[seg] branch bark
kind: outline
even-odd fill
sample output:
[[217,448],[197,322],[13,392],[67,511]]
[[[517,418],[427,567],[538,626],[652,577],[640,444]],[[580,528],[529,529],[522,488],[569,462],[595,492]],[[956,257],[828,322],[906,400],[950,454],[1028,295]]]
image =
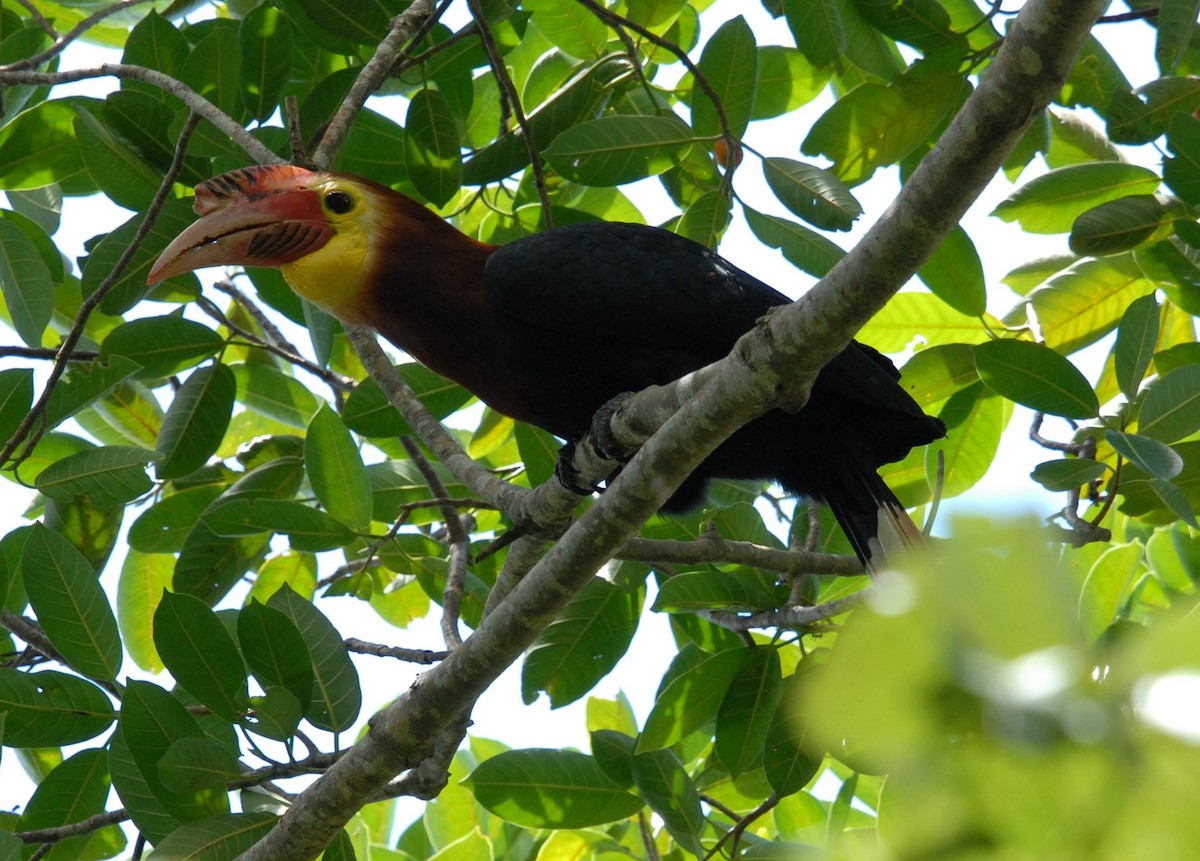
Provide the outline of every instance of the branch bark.
[[[414,768],[432,753],[434,740],[513,662],[605,561],[627,542],[696,465],[739,426],[772,406],[802,407],[815,374],[918,268],[980,193],[1033,118],[1059,91],[1073,60],[1108,0],[1032,0],[1024,7],[991,67],[955,120],[863,242],[802,300],[777,312],[740,341],[703,387],[651,437],[598,502],[554,545],[467,641],[374,719],[366,736],[300,797],[271,833],[241,857],[246,861],[315,858],[356,811],[400,772]],[[632,398],[621,412],[634,408],[642,395]]]

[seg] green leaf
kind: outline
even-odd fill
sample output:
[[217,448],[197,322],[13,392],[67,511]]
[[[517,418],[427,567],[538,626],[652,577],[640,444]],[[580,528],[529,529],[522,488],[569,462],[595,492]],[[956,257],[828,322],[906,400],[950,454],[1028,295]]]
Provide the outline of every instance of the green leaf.
[[[723,107],[730,135],[738,139],[744,134],[752,113],[757,81],[757,53],[754,33],[744,18],[740,15],[724,22],[706,43],[697,66]],[[709,95],[693,82],[690,102],[692,127],[699,138],[723,134],[716,109]]]
[[1129,401],[1134,401],[1156,350],[1159,331],[1159,308],[1154,294],[1149,294],[1133,301],[1124,313],[1118,326],[1116,340],[1113,351],[1115,372],[1120,389]]
[[357,673],[349,657],[342,637],[334,626],[310,603],[285,584],[267,601],[267,606],[283,613],[291,619],[305,640],[312,658],[314,673],[314,684],[312,698],[305,706],[306,718],[317,727],[337,733],[351,726],[357,718],[361,704],[361,695]]
[[539,636],[526,655],[521,674],[522,697],[527,704],[533,702],[541,691],[548,693],[552,708],[559,708],[582,697],[611,670],[628,649],[639,620],[643,595],[639,592],[628,592],[601,578],[593,578],[549,627]]
[[773,648],[757,646],[746,662],[734,675],[717,714],[714,749],[722,764],[732,777],[736,777],[761,764],[766,737],[783,693],[779,653]]
[[790,112],[813,100],[823,91],[829,80],[829,72],[816,69],[800,51],[790,46],[776,45],[768,45],[758,48],[758,81],[751,120],[774,118]]
[[787,23],[798,48],[814,66],[821,68],[833,66],[840,71],[842,65],[841,58],[847,47],[847,37],[842,21],[837,0],[783,0],[783,9]]
[[1190,115],[1181,113],[1172,118],[1167,144],[1174,156],[1163,160],[1163,178],[1179,198],[1193,206],[1200,204],[1200,120]]
[[740,571],[736,574],[714,571],[696,571],[675,575],[661,585],[652,609],[658,612],[693,612],[698,609],[765,610],[779,606],[780,597],[775,580],[757,571]]
[[215,363],[195,370],[178,390],[166,414],[158,441],[157,450],[162,459],[155,465],[159,480],[170,480],[189,475],[207,463],[221,445],[231,418],[236,394],[236,382],[232,372],[225,364]]
[[84,741],[95,737],[109,728],[116,716],[107,695],[93,684],[77,677],[54,671],[26,672],[0,667],[0,711],[6,712],[0,737],[6,747],[25,748],[60,746]]
[[295,695],[285,688],[272,686],[266,688],[265,696],[251,696],[251,710],[241,721],[242,726],[257,734],[279,741],[286,741],[294,735],[303,717],[303,713],[300,702]]
[[557,465],[559,452],[562,445],[553,435],[539,428],[522,423],[515,424],[514,434],[520,456],[531,486],[536,487],[544,483],[554,476]]
[[353,528],[363,531],[369,530],[372,513],[372,501],[369,480],[358,449],[349,431],[335,412],[327,405],[322,405],[310,423],[305,443],[305,465],[309,480],[318,499],[331,516]]
[[47,406],[46,427],[53,427],[107,395],[123,382],[134,376],[141,368],[124,357],[113,357],[106,362],[98,359],[88,364],[74,364],[54,389]]
[[[86,171],[73,129],[76,104],[87,104],[90,100],[70,99],[58,99],[42,102],[17,115],[0,128],[0,190],[17,190],[37,188],[57,183],[78,186]],[[84,188],[90,187],[90,179],[81,181]]]
[[1030,302],[1036,312],[1042,335],[1048,346],[1065,354],[1073,352],[1098,340],[1112,330],[1133,301],[1153,291],[1157,285],[1146,276],[1131,254],[1099,259],[1086,259],[1053,277],[1030,295]]
[[675,232],[707,247],[716,248],[730,221],[732,200],[725,192],[714,190],[701,195],[689,205],[675,225]]
[[[29,831],[67,826],[104,812],[110,786],[106,751],[99,749],[81,750],[58,764],[41,782],[26,804],[16,825],[16,831]],[[43,857],[52,861],[70,861],[87,856],[84,848],[93,834],[85,832],[57,841]]]
[[33,370],[25,368],[12,368],[0,371],[0,438],[8,440],[29,412],[33,395]]
[[181,71],[181,80],[207,99],[226,114],[240,122],[245,115],[241,99],[242,53],[236,26],[215,26],[191,48]]
[[242,100],[252,120],[267,121],[278,107],[283,90],[289,79],[292,63],[293,41],[291,25],[283,12],[267,3],[251,10],[242,20],[237,33],[242,56],[241,90]]
[[1103,476],[1106,471],[1105,465],[1088,458],[1071,458],[1047,461],[1037,464],[1030,476],[1049,491],[1059,492],[1074,490]]
[[256,600],[252,600],[238,613],[238,639],[251,671],[266,690],[277,685],[292,693],[299,703],[306,704],[312,700],[314,675],[312,659],[303,637],[293,620],[285,614]]
[[238,537],[267,532],[286,534],[293,549],[303,552],[319,552],[345,546],[355,540],[357,536],[340,522],[324,512],[293,500],[253,499],[237,499],[219,504],[204,513],[203,520],[218,536]]
[[1153,477],[1149,479],[1149,483],[1155,493],[1179,518],[1194,529],[1200,529],[1200,523],[1197,522],[1192,505],[1184,492],[1174,484],[1162,478]]
[[210,738],[187,737],[174,741],[159,761],[159,775],[165,787],[174,792],[187,793],[209,790],[224,791],[229,780],[239,774],[237,758],[227,747]]
[[798,792],[817,774],[822,764],[822,756],[811,751],[812,743],[808,738],[809,722],[802,706],[802,687],[810,661],[802,661],[797,673],[784,682],[784,689],[766,735],[764,751],[764,768],[768,781],[778,797],[783,798]]
[[409,177],[419,192],[428,200],[438,206],[443,206],[457,194],[462,182],[461,135],[457,118],[445,97],[437,90],[426,88],[416,93],[409,102],[404,139],[406,160]]
[[1085,418],[1095,416],[1099,410],[1098,399],[1085,377],[1062,355],[1043,345],[1015,340],[995,340],[974,347],[976,367],[985,384],[998,394],[1037,411],[1069,418]]
[[1139,542],[1110,547],[1097,559],[1088,572],[1079,595],[1078,614],[1083,629],[1089,640],[1095,641],[1118,616],[1136,580],[1144,570],[1143,549]]
[[171,586],[174,563],[174,557],[163,554],[145,554],[131,548],[127,553],[122,566],[117,588],[116,603],[117,617],[123,646],[136,665],[147,671],[156,672],[163,668],[153,642],[153,616],[164,591]]
[[141,366],[138,378],[153,379],[168,377],[188,368],[215,354],[225,342],[220,335],[207,326],[173,315],[141,318],[119,324],[106,335],[100,346],[100,360],[105,361],[114,356],[121,356]]
[[165,858],[192,859],[234,859],[259,842],[275,825],[277,818],[274,814],[263,812],[228,814],[186,823],[155,844],[155,853]]
[[395,182],[407,174],[405,131],[398,123],[366,107],[360,111],[347,135],[345,143],[339,151],[335,164],[338,170],[356,174],[386,184]]
[[1171,75],[1183,59],[1196,33],[1197,19],[1200,14],[1200,2],[1196,0],[1163,0],[1159,8],[1156,27],[1157,39],[1155,50],[1155,56],[1160,72],[1164,75]]
[[935,250],[918,272],[918,276],[934,294],[960,313],[971,316],[982,316],[986,309],[986,285],[982,263],[970,238],[960,226],[956,226]]
[[521,826],[539,828],[582,828],[625,819],[642,808],[643,802],[639,797],[623,790],[610,780],[592,757],[572,751],[531,749],[504,752],[481,763],[464,782],[484,808],[508,821]]
[[778,199],[793,213],[816,227],[827,230],[848,230],[864,210],[846,186],[831,173],[811,165],[785,158],[766,158],[763,163],[764,174],[768,184]]
[[[370,437],[393,437],[411,435],[412,431],[373,380],[368,378],[362,381],[350,394],[345,403],[343,421],[353,432]],[[469,401],[472,395],[460,386],[417,363],[407,363],[397,366],[397,370],[422,403],[439,419],[444,418]]]
[[1169,446],[1156,440],[1140,435],[1108,430],[1104,433],[1106,441],[1122,456],[1144,472],[1150,475],[1167,481],[1181,473],[1184,465],[1182,458]]
[[552,167],[566,178],[590,186],[616,186],[661,173],[674,165],[693,140],[692,131],[675,117],[623,115],[603,117],[576,125],[559,134],[543,154]]
[[700,838],[708,824],[701,808],[700,797],[695,785],[675,754],[668,750],[657,750],[632,756],[632,775],[639,792],[651,809],[662,818],[664,826],[676,843],[698,858],[705,854]]
[[248,707],[248,692],[242,655],[225,627],[210,608],[196,597],[166,591],[154,613],[154,642],[160,658],[179,684],[200,702],[222,718],[232,721]]
[[733,676],[740,671],[750,656],[750,649],[738,648],[710,654],[689,643],[684,646],[672,660],[637,743],[637,752],[664,748],[672,745],[699,729],[715,717]]
[[1068,231],[1077,218],[1088,210],[1104,202],[1135,194],[1153,194],[1162,180],[1147,168],[1120,162],[1096,162],[1088,164],[1070,166],[1051,171],[1028,182],[998,205],[991,213],[1006,222],[1017,222],[1026,231],[1032,233],[1060,233]]
[[[74,127],[74,133],[89,174],[101,191],[117,204],[131,210],[142,210],[149,206],[162,182],[162,176],[141,154],[122,140],[92,111],[82,106],[78,106]],[[103,105],[98,105],[99,113],[103,114]]]
[[[191,49],[185,37],[164,17],[152,8],[148,14],[133,26],[125,43],[122,62],[158,70],[170,76],[178,78]],[[141,82],[126,80],[121,83],[124,88],[148,93],[163,101],[169,98],[162,89]]]
[[0,290],[15,330],[25,344],[40,348],[43,335],[53,313],[53,285],[50,272],[37,250],[25,233],[7,220],[0,219]]
[[1200,428],[1200,365],[1188,365],[1177,368],[1163,376],[1150,387],[1138,415],[1138,433],[1164,443],[1171,443],[1192,435]]
[[123,654],[116,619],[95,573],[79,551],[64,538],[36,523],[24,544],[21,560],[22,577],[29,600],[47,637],[75,670],[90,678],[106,681],[115,680],[121,668]]
[[1069,240],[1070,250],[1079,255],[1102,256],[1126,252],[1145,244],[1160,234],[1163,228],[1182,213],[1179,203],[1160,201],[1155,195],[1131,195],[1103,203],[1081,214],[1072,225]]
[[551,43],[570,55],[582,59],[586,59],[606,53],[608,39],[608,28],[597,16],[582,6],[569,0],[525,0],[522,7],[533,14],[531,22]]
[[144,553],[164,554],[177,552],[182,548],[184,540],[203,512],[224,489],[219,485],[202,485],[166,496],[142,513],[130,528],[128,541],[131,548]]
[[267,416],[295,428],[306,429],[319,408],[320,401],[304,383],[271,365],[254,362],[240,362],[230,366],[237,382],[238,400],[255,413]]
[[146,464],[158,458],[154,452],[139,447],[127,446],[103,446],[86,449],[66,457],[49,466],[38,475],[35,485],[40,492],[53,499],[66,502],[82,497],[90,504],[99,507],[119,506],[132,501],[148,492],[154,486],[145,469]]
[[768,246],[780,249],[787,260],[803,271],[816,277],[823,277],[846,254],[841,248],[823,236],[800,225],[776,216],[762,214],[744,206],[747,222],[758,239]]

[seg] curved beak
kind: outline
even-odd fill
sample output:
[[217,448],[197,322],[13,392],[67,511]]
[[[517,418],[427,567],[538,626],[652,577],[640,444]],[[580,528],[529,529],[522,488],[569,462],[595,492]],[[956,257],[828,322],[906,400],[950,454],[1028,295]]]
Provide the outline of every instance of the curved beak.
[[153,285],[169,277],[204,267],[225,265],[278,266],[298,259],[322,247],[333,237],[335,230],[322,209],[319,193],[314,187],[318,174],[288,164],[245,168],[216,177],[196,186],[195,210],[201,217],[172,241],[159,257],[149,272],[148,284]]

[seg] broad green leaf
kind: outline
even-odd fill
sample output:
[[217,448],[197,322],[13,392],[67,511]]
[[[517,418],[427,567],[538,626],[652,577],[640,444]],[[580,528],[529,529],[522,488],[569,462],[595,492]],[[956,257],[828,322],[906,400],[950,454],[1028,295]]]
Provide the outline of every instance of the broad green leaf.
[[1172,118],[1167,144],[1174,157],[1163,159],[1163,178],[1179,198],[1193,206],[1200,204],[1200,119],[1181,113]]
[[1161,75],[1171,75],[1183,59],[1196,33],[1197,19],[1200,14],[1200,4],[1195,0],[1164,0],[1159,8],[1156,29],[1157,37],[1155,56]]
[[758,239],[768,246],[780,249],[786,259],[801,270],[816,277],[823,277],[846,254],[841,248],[823,236],[803,226],[776,216],[762,214],[744,207],[747,222]]
[[637,752],[659,749],[672,745],[699,729],[715,717],[731,680],[750,657],[750,649],[733,649],[712,654],[701,650],[693,644],[686,644],[672,660],[637,743]]
[[1193,508],[1187,496],[1178,486],[1163,478],[1153,477],[1149,479],[1149,483],[1155,493],[1179,519],[1194,529],[1200,529],[1200,525],[1197,521]]
[[13,327],[24,342],[31,347],[41,347],[44,332],[53,313],[53,287],[51,274],[36,248],[23,231],[7,220],[0,219],[0,290]]
[[1061,168],[1038,177],[1025,184],[996,207],[992,214],[1007,222],[1017,222],[1026,231],[1032,233],[1066,233],[1081,214],[1104,202],[1135,194],[1153,194],[1162,180],[1146,168],[1121,162],[1097,162]]
[[1165,443],[1171,443],[1189,436],[1200,429],[1200,365],[1189,364],[1178,368],[1163,376],[1152,385],[1146,395],[1138,416],[1138,433]]
[[1098,259],[1086,259],[1055,276],[1029,296],[1035,313],[1046,345],[1067,355],[1098,340],[1117,326],[1121,317],[1133,301],[1154,291],[1156,285],[1145,274],[1130,254]]
[[230,366],[237,382],[238,400],[251,410],[299,429],[307,428],[318,409],[320,402],[308,386],[296,378],[284,373],[273,366],[256,362],[240,362]]
[[822,68],[833,66],[840,72],[842,63],[841,56],[847,48],[847,37],[842,21],[837,0],[783,0],[782,5],[786,20],[798,48],[815,67]]
[[1102,256],[1122,253],[1146,244],[1156,237],[1162,238],[1164,228],[1184,212],[1177,202],[1160,201],[1155,195],[1130,195],[1100,204],[1081,214],[1072,225],[1069,238],[1069,246],[1073,252],[1082,256]]
[[779,654],[774,648],[757,646],[744,665],[734,674],[717,714],[714,749],[722,764],[732,777],[736,777],[761,764],[767,732],[771,726],[783,692]]
[[926,293],[904,292],[892,297],[888,304],[859,331],[858,339],[885,353],[901,352],[910,348],[914,340],[929,346],[957,344],[978,344],[988,340],[993,330],[1002,324],[989,316],[978,318],[960,313],[935,296]]
[[558,457],[562,444],[550,433],[534,426],[521,423],[516,425],[514,432],[518,450],[531,486],[536,487],[544,483],[553,477],[557,468]]
[[140,366],[125,358],[115,356],[106,361],[98,359],[88,364],[75,364],[59,382],[51,395],[46,410],[48,427],[53,427],[111,392],[124,381],[131,378],[140,370]]
[[90,678],[105,681],[115,680],[122,666],[122,647],[116,619],[95,573],[77,549],[64,538],[36,523],[24,544],[21,562],[22,577],[29,600],[47,637],[75,670]]
[[233,119],[240,120],[245,116],[241,95],[242,64],[243,56],[236,26],[215,26],[191,49],[181,69],[181,80]]
[[1180,474],[1184,465],[1182,458],[1169,446],[1156,440],[1137,434],[1124,433],[1108,429],[1105,433],[1105,440],[1121,455],[1144,472],[1159,479],[1168,480]]
[[361,704],[361,695],[357,673],[349,658],[341,635],[321,612],[285,584],[269,598],[267,606],[283,613],[291,619],[305,640],[312,658],[314,677],[313,693],[310,702],[304,705],[306,716],[315,726],[334,732],[339,732],[351,726],[357,718]]
[[76,193],[91,186],[73,130],[76,104],[88,104],[91,100],[57,99],[39,103],[17,115],[0,128],[0,190],[20,190],[37,188],[57,183],[71,188]]
[[953,31],[951,17],[943,5],[935,0],[854,0],[854,5],[872,26],[893,39],[904,42],[917,48],[926,55],[952,46],[964,53],[968,50],[964,36]]
[[1037,411],[1072,418],[1085,418],[1095,416],[1100,408],[1097,398],[1086,378],[1064,357],[1046,346],[1017,340],[994,340],[974,347],[976,367],[981,378],[987,386],[998,394]]
[[157,459],[156,453],[143,448],[130,446],[103,446],[83,450],[50,465],[39,474],[35,483],[38,490],[53,499],[66,502],[83,497],[92,505],[100,507],[118,506],[132,501],[145,494],[154,486],[145,469],[146,464]]
[[275,686],[280,686],[291,692],[300,703],[306,704],[311,701],[313,690],[313,664],[303,637],[294,622],[285,614],[256,600],[252,600],[238,614],[238,640],[251,671],[265,689]]
[[689,128],[676,118],[656,116],[626,116],[604,116],[579,124],[562,132],[543,153],[549,163],[566,178],[591,186],[611,186],[620,185],[660,173],[673,166],[694,139]]
[[[168,20],[153,9],[133,26],[125,43],[122,62],[133,65],[139,65],[160,71],[177,79],[190,52],[187,40]],[[159,88],[140,82],[127,80],[122,82],[123,88],[151,94],[157,99],[165,101],[170,97]]]
[[1110,624],[1116,621],[1121,608],[1127,600],[1134,583],[1143,570],[1143,548],[1138,542],[1110,547],[1091,567],[1083,583],[1078,602],[1078,614],[1085,634],[1093,641],[1099,638]]
[[33,222],[48,235],[56,233],[61,223],[63,191],[55,184],[39,188],[22,191],[9,191],[5,193],[14,211]]
[[643,800],[621,789],[607,777],[593,758],[573,751],[532,749],[505,752],[480,764],[465,781],[478,802],[489,811],[517,825],[538,828],[582,828],[625,819],[642,808]]
[[122,356],[141,366],[138,377],[142,379],[156,379],[170,376],[190,367],[215,354],[224,343],[223,338],[207,326],[174,315],[142,318],[121,323],[105,336],[100,348],[100,359],[105,360],[112,356]]
[[13,368],[0,371],[0,439],[8,440],[24,418],[28,415],[33,395],[33,370],[24,368]]
[[[41,782],[26,804],[16,825],[16,831],[29,831],[67,826],[104,812],[110,789],[110,782],[106,751],[97,748],[79,751],[55,767]],[[58,841],[41,857],[53,861],[72,861],[86,856],[85,847],[93,835],[87,831]]]
[[785,681],[783,692],[767,732],[764,753],[764,767],[767,779],[778,797],[783,798],[798,792],[816,775],[822,764],[822,757],[811,749],[812,744],[808,739],[809,721],[803,706],[803,686],[807,669],[811,666],[810,660],[804,660],[795,674]]
[[179,822],[156,796],[140,765],[135,760],[122,732],[118,731],[113,733],[109,742],[109,765],[113,786],[131,820],[142,834],[149,840],[159,841],[176,828]]
[[6,747],[25,748],[60,746],[84,741],[95,737],[109,728],[116,717],[108,697],[100,688],[76,676],[54,671],[26,672],[0,667],[0,709],[6,713],[0,737]]
[[225,627],[210,608],[197,598],[179,593],[165,592],[154,613],[154,644],[162,661],[181,686],[201,703],[226,720],[232,721],[248,707],[248,692],[242,655]]
[[165,554],[177,552],[182,548],[184,540],[203,512],[224,489],[221,485],[213,484],[194,487],[166,496],[142,513],[129,529],[128,541],[131,548],[144,553]]
[[786,114],[811,101],[824,89],[830,77],[829,72],[817,70],[800,51],[789,46],[777,45],[767,45],[758,48],[758,80],[751,120],[766,119]]
[[531,22],[551,43],[570,55],[582,59],[598,56],[605,52],[609,36],[607,25],[589,10],[571,0],[525,0],[522,7],[533,14]]
[[74,125],[74,133],[85,165],[93,181],[113,202],[128,209],[141,210],[148,207],[162,182],[162,176],[142,155],[113,133],[97,115],[87,108],[79,105]]
[[1133,301],[1124,313],[1118,326],[1116,340],[1113,351],[1115,372],[1120,389],[1129,401],[1134,400],[1156,350],[1159,331],[1159,308],[1154,294],[1149,294]]
[[116,445],[132,444],[142,448],[151,449],[155,446],[166,414],[153,391],[143,384],[130,380],[121,383],[87,410],[77,415],[81,424],[88,423],[87,429],[100,440]]
[[383,183],[393,183],[407,174],[405,131],[399,123],[365,107],[357,116],[337,157],[335,164],[338,170],[356,174]]
[[369,480],[359,452],[350,432],[331,408],[323,404],[310,423],[305,443],[305,465],[309,480],[318,499],[331,516],[353,528],[363,531],[369,529],[372,513],[372,502]]
[[241,89],[242,100],[252,120],[267,121],[278,107],[283,90],[288,81],[292,63],[293,41],[291,25],[283,12],[265,3],[252,10],[242,19],[238,32],[242,60]]
[[981,316],[986,310],[986,285],[982,263],[970,238],[959,225],[941,243],[918,272],[918,277],[929,287],[932,292],[957,311],[970,316]]
[[732,201],[728,195],[721,191],[710,191],[701,195],[689,205],[675,225],[675,232],[709,248],[716,248],[730,221]]
[[642,593],[626,591],[601,578],[593,578],[531,646],[525,657],[521,678],[522,697],[527,704],[533,702],[541,691],[548,693],[552,708],[564,706],[584,696],[612,669],[627,650],[636,630],[642,607]]
[[704,847],[700,840],[708,824],[701,808],[700,797],[695,785],[676,755],[669,750],[656,750],[632,756],[632,774],[639,793],[646,801],[647,805],[662,819],[666,829],[676,843],[698,858],[704,856]]
[[162,459],[156,465],[156,474],[160,480],[176,479],[191,474],[204,465],[220,446],[231,418],[236,394],[236,382],[231,370],[219,361],[195,370],[177,391],[165,417],[158,441],[157,450]]
[[208,790],[224,791],[227,783],[239,773],[237,759],[233,752],[213,739],[188,737],[174,741],[159,761],[159,775],[165,787],[174,792],[184,793]]
[[[757,53],[754,34],[742,16],[737,16],[722,24],[705,45],[697,66],[722,106],[728,126],[728,133],[738,139],[744,134],[752,113],[757,81]],[[692,127],[698,137],[720,135],[723,131],[717,111],[711,98],[697,83],[693,82],[690,105]]]
[[1028,295],[1036,288],[1042,285],[1054,276],[1068,269],[1079,261],[1075,255],[1065,254],[1033,259],[1012,269],[1000,280],[1015,293],[1022,296]]
[[[915,449],[901,464],[884,466],[880,471],[899,498],[907,505],[921,504],[929,499],[929,489],[938,486],[939,453],[944,467],[940,496],[950,499],[967,491],[983,478],[995,461],[1004,431],[1011,415],[1011,408],[1006,400],[989,394],[985,386],[978,383],[952,395],[937,413],[948,426],[946,439],[936,441],[923,449]],[[906,474],[906,470],[895,468],[908,466],[915,458],[921,467]]]
[[447,204],[458,191],[462,181],[461,136],[457,118],[446,99],[438,90],[424,88],[414,95],[409,104],[404,139],[406,160],[409,177],[419,192],[438,207]]
[[238,537],[265,532],[273,532],[287,535],[292,548],[302,552],[318,552],[344,546],[355,540],[356,535],[340,522],[326,513],[296,501],[267,499],[236,499],[217,505],[203,514],[203,521],[219,536]]
[[116,596],[116,609],[122,644],[136,665],[150,672],[160,671],[163,666],[153,642],[153,617],[164,591],[170,588],[174,565],[174,557],[166,554],[148,554],[129,548],[122,566]]
[[[412,431],[373,380],[369,378],[357,385],[346,400],[343,417],[346,426],[358,434],[370,437],[393,437],[410,435]],[[469,401],[472,395],[457,384],[449,381],[417,363],[408,363],[397,366],[397,370],[424,405],[439,419],[444,418]]]
[[827,230],[848,230],[864,210],[846,186],[831,173],[811,165],[785,158],[768,158],[763,161],[764,174],[768,184],[778,199],[793,213],[814,226]]
[[226,814],[187,823],[172,831],[166,838],[155,844],[155,852],[165,858],[194,859],[234,859],[260,841],[274,826],[277,818],[274,814],[263,812]]
[[1031,473],[1031,477],[1048,490],[1056,492],[1064,492],[1076,489],[1103,476],[1106,471],[1105,465],[1088,458],[1072,458],[1047,461],[1038,464]]
[[655,612],[690,612],[700,609],[765,610],[779,606],[780,595],[775,581],[756,571],[741,571],[734,573],[708,570],[682,573],[674,576],[662,584],[653,606]]
[[303,716],[300,700],[286,688],[269,686],[264,696],[250,696],[251,710],[242,720],[241,725],[256,734],[280,741],[286,741],[294,736]]

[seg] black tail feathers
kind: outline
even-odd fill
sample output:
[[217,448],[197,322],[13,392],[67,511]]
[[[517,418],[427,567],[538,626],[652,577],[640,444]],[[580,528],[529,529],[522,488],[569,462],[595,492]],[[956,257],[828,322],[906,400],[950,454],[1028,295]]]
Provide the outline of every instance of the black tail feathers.
[[925,543],[923,535],[892,491],[874,470],[865,467],[859,470],[846,470],[821,488],[822,495],[848,538],[856,554],[868,572],[880,570],[913,547]]

